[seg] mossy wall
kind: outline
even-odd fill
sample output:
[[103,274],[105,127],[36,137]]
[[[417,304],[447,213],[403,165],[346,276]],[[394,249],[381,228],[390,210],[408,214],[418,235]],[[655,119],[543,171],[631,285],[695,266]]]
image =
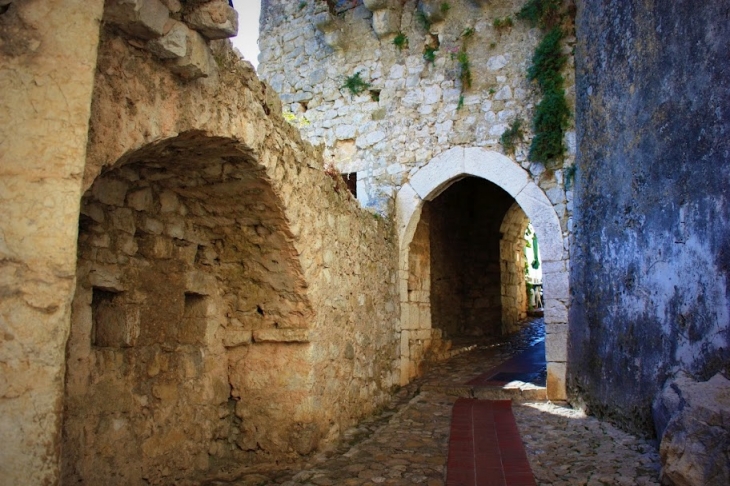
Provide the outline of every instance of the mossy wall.
[[578,146],[574,225],[575,237],[571,253],[571,286],[574,300],[570,311],[569,392],[574,401],[583,401],[590,410],[635,430],[651,431],[650,404],[666,378],[681,368],[704,380],[719,371],[730,372],[730,163],[730,5],[726,0],[658,2],[586,0],[578,3],[576,65]]

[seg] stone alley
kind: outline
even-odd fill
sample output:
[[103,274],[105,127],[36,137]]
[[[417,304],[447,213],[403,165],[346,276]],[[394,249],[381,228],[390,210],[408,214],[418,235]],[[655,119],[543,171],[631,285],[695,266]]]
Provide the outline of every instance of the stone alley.
[[[308,463],[283,467],[260,466],[244,471],[231,471],[203,484],[207,486],[310,485],[326,486],[395,485],[420,484],[436,486],[445,484],[445,475],[452,408],[458,397],[475,393],[465,383],[542,340],[542,322],[536,318],[529,327],[510,338],[474,346],[427,371],[423,377],[400,389],[391,402],[379,413],[345,432],[343,439],[335,448],[318,455]],[[659,485],[660,463],[656,443],[625,433],[609,423],[586,415],[565,405],[543,401],[513,402],[513,410],[537,485],[575,486],[582,485]]]

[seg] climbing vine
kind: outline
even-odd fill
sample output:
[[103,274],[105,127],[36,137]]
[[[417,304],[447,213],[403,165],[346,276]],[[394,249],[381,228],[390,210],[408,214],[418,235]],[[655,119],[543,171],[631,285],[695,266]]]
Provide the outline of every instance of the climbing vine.
[[570,120],[570,112],[565,95],[564,80],[560,72],[567,62],[567,56],[562,53],[561,42],[565,34],[560,26],[562,15],[560,8],[561,0],[529,0],[518,13],[517,18],[526,21],[532,26],[538,26],[546,33],[534,52],[531,65],[528,70],[528,80],[537,82],[542,93],[542,97],[535,110],[533,118],[533,130],[535,134],[530,147],[529,160],[549,165],[562,159],[565,153],[564,134]]

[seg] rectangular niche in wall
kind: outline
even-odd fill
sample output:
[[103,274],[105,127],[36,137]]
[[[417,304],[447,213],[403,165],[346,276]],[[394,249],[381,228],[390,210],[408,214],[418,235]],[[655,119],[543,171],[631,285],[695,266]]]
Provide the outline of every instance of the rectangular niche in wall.
[[181,343],[192,344],[202,344],[204,341],[207,322],[208,308],[208,300],[206,296],[199,294],[190,292],[186,292],[184,298],[184,310],[182,322],[178,338]]
[[94,287],[92,297],[92,328],[91,337],[93,345],[99,347],[131,347],[135,345],[140,333],[140,317],[138,308],[125,302],[124,293],[111,291]]

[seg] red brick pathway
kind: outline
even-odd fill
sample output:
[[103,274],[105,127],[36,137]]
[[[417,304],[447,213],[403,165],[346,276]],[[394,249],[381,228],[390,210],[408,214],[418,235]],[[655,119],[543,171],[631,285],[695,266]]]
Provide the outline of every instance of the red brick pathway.
[[446,486],[536,486],[535,482],[519,433],[511,407],[511,401],[500,401],[480,400],[459,398],[453,408],[447,465]]

